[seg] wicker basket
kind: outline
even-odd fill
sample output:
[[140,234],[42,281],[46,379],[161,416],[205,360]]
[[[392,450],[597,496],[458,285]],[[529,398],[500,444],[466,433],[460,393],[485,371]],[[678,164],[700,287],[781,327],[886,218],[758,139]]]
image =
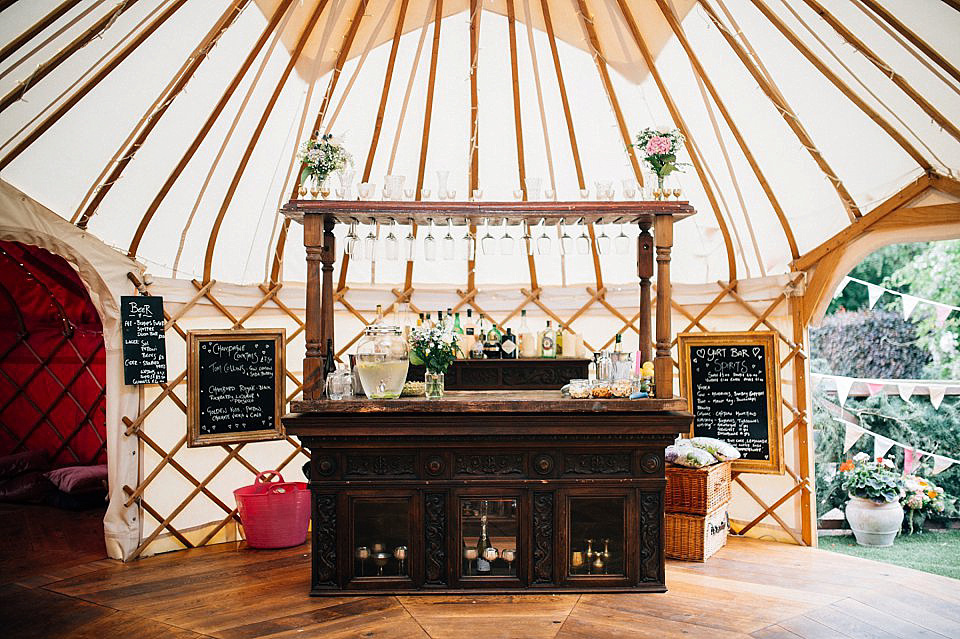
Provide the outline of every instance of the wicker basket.
[[665,514],[665,554],[667,558],[703,562],[726,544],[728,533],[727,508],[725,504],[705,516],[670,513]]
[[704,515],[727,503],[731,497],[731,462],[727,461],[700,468],[690,468],[669,464],[665,468],[666,481],[665,510],[669,512],[700,515]]

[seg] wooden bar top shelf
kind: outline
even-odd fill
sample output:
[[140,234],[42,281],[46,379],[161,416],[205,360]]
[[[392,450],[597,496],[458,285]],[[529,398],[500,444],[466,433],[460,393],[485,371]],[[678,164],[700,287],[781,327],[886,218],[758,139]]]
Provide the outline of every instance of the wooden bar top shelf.
[[[311,451],[309,475],[312,498],[311,595],[560,592],[664,592],[664,448],[690,429],[692,418],[684,398],[673,396],[669,271],[674,221],[695,213],[687,202],[411,202],[292,200],[281,211],[303,225],[307,262],[307,285],[303,400],[292,402],[282,425]],[[379,401],[356,396],[334,401],[323,397],[324,363],[335,341],[332,269],[336,253],[333,231],[337,223],[372,222],[477,224],[486,219],[491,223],[526,224],[630,223],[638,226],[639,347],[645,358],[654,354],[656,396],[642,399],[575,399],[562,397],[559,390],[534,390],[541,381],[517,382],[522,376],[501,366],[499,390],[450,390],[438,401],[413,396]],[[651,278],[656,277],[656,318],[651,318]]]

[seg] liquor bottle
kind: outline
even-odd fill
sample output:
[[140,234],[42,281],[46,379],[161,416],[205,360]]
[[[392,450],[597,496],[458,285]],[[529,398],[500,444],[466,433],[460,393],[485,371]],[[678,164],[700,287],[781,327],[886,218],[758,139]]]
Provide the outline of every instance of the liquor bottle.
[[563,342],[563,331],[562,326],[558,326],[556,333],[556,357],[564,357]]
[[460,315],[458,311],[455,315],[452,330],[452,334],[454,342],[457,345],[458,349],[455,353],[456,359],[462,359],[466,357],[471,345],[467,340],[467,336],[460,322]]
[[615,343],[613,353],[622,353],[622,336],[619,332],[615,337]]
[[519,350],[519,356],[525,358],[536,358],[539,354],[539,345],[535,333],[531,330],[526,317],[526,310],[521,310],[521,323],[517,334]]
[[378,304],[376,306],[376,318],[374,324],[378,325],[383,324],[384,320],[383,314],[382,305]]
[[467,329],[468,340],[472,338],[469,349],[469,357],[472,359],[484,359],[484,345],[482,336],[474,334],[475,328],[471,327]]
[[498,329],[496,324],[492,324],[491,328],[488,332],[484,341],[484,354],[487,359],[500,359],[501,357],[500,343],[502,338],[502,334]]
[[424,315],[423,313],[419,313],[416,326],[418,327],[416,328],[420,328],[423,326],[424,320]]
[[551,321],[547,319],[545,330],[540,334],[541,352],[541,357],[546,358],[556,358],[556,332],[551,326]]
[[489,574],[491,570],[490,562],[484,558],[486,549],[492,546],[487,533],[487,525],[486,502],[484,504],[483,513],[480,518],[481,524],[481,532],[477,542],[477,570],[478,574]]
[[517,359],[517,353],[516,336],[512,334],[511,329],[508,327],[506,333],[502,336],[500,344],[501,358],[506,359]]
[[445,328],[446,324],[443,313],[441,308],[437,313],[437,327],[441,328],[441,329]]
[[486,332],[487,330],[484,324],[484,314],[480,312],[478,322],[476,326],[476,330],[475,333],[478,339],[482,341],[485,340]]
[[452,312],[452,310],[449,306],[446,310],[446,318],[445,320],[449,326],[453,327],[453,322],[454,318]]
[[433,324],[431,318],[431,314],[428,312],[426,315],[425,322],[425,326],[428,328],[432,328]]

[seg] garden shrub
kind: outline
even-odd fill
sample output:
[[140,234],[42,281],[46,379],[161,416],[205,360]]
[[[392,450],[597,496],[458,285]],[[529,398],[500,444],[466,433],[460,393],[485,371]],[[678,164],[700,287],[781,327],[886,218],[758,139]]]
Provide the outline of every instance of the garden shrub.
[[917,335],[914,323],[904,320],[899,313],[875,310],[854,312],[841,311],[825,318],[820,328],[810,330],[811,356],[817,361],[816,372],[864,378],[892,378],[903,379],[920,378],[930,358],[929,352],[916,345]]

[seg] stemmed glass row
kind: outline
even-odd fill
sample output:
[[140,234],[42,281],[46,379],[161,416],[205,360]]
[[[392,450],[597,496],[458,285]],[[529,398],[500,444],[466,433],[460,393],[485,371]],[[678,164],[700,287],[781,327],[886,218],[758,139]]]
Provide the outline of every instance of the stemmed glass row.
[[[459,240],[453,236],[453,220],[447,218],[444,235],[442,226],[439,230],[431,218],[422,242],[423,258],[427,261],[436,261],[440,255],[446,261],[455,260],[458,252],[458,245],[463,247],[459,254],[469,261],[475,260],[478,244],[483,255],[513,255],[518,241],[511,232],[510,226],[505,218],[500,221],[499,238],[493,235],[489,218],[483,221],[483,235],[478,239],[469,229]],[[410,224],[405,236],[397,220],[391,219],[387,234],[380,244],[385,258],[389,260],[413,260],[417,254],[417,239]],[[550,256],[555,239],[548,234],[545,223],[542,218],[535,226],[522,222],[521,250],[528,255]],[[357,221],[352,221],[345,239],[345,253],[353,258],[370,260],[376,256],[378,241],[377,235],[372,226],[364,238],[357,234]],[[580,233],[571,235],[569,225],[560,222],[558,243],[560,255],[590,254],[591,240],[582,219],[577,224]],[[613,237],[607,234],[607,225],[600,225],[601,232],[596,238],[597,253],[623,255],[629,252],[630,238],[625,232],[625,225],[619,225],[619,234]]]

